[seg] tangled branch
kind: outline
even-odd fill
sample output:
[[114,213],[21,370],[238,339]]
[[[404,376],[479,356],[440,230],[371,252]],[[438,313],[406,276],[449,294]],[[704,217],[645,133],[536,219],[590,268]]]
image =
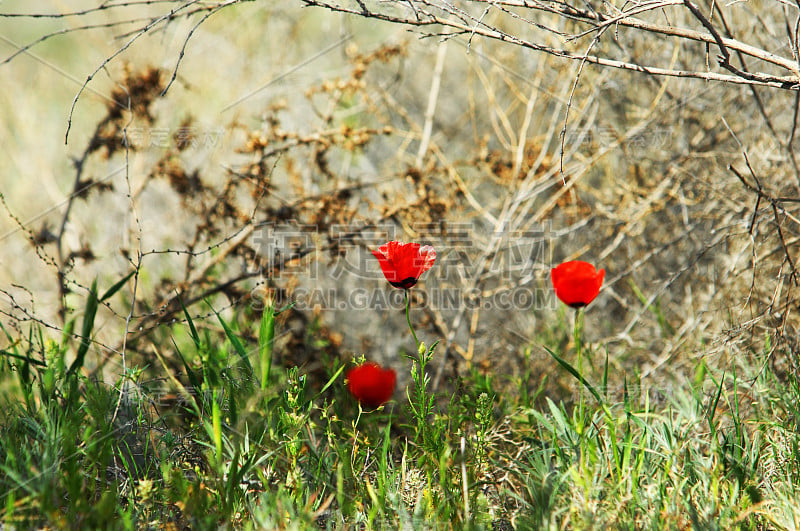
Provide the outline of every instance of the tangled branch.
[[[301,0],[306,5],[424,29],[425,35],[451,38],[457,35],[466,35],[471,41],[477,35],[566,59],[653,75],[700,79],[704,80],[775,88],[797,91],[800,87],[800,72],[797,54],[793,48],[793,57],[787,58],[769,49],[760,43],[754,44],[721,35],[710,19],[690,0],[662,0],[639,3],[626,3],[621,9],[604,2],[605,14],[596,10],[589,4],[581,8],[567,2],[531,0],[510,0],[453,2],[445,0],[391,0],[369,7],[361,1],[354,5],[322,0]],[[627,28],[642,33],[671,37],[683,42],[719,46],[718,64],[722,71],[716,71],[705,65],[682,69],[656,64],[650,64],[635,58],[615,57],[610,50],[591,54],[549,44],[545,39],[531,40],[503,30],[503,21],[508,18],[524,20],[538,35],[543,32],[560,38],[564,45],[593,34],[598,35],[612,26],[615,30],[615,41],[619,40],[619,28]],[[667,20],[682,19],[686,26],[670,23],[663,25],[641,17],[648,16],[664,16]],[[742,56],[758,59],[766,72],[749,69]],[[555,27],[549,27],[540,22],[543,14],[551,16]],[[736,53],[742,65],[736,67],[731,61],[731,51]],[[699,22],[705,32],[687,27],[692,21]],[[797,38],[787,20],[790,41],[795,42]],[[777,40],[772,45],[777,49],[785,45]],[[497,12],[497,17],[486,16],[491,11]]]

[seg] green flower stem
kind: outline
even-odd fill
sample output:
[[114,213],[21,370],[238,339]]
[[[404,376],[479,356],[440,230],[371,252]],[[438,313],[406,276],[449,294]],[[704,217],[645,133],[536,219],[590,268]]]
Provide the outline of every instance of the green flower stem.
[[405,293],[406,311],[406,317],[408,325],[416,344],[417,350],[419,350],[420,343],[415,332],[410,319],[410,315],[409,311],[410,307],[410,301],[409,292],[406,288]]
[[582,365],[582,334],[584,319],[584,313],[581,307],[575,310],[573,337],[575,345],[578,364],[578,370],[582,377],[583,376]]
[[[581,307],[575,310],[573,336],[577,357],[578,373],[582,379],[583,375],[582,359],[583,355],[582,342],[582,333],[584,318],[584,313]],[[581,385],[579,389],[579,413],[581,420],[583,417],[584,405],[583,386]]]

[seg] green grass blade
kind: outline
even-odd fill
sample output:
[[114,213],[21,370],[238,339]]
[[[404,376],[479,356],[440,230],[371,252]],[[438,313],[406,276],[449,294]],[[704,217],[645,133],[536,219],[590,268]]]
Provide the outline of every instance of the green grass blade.
[[255,374],[251,364],[249,360],[244,346],[239,338],[216,310],[212,306],[212,311],[214,312],[223,328],[228,339],[248,370],[251,377]]
[[596,399],[602,405],[603,401],[600,395],[590,383],[571,365],[565,360],[560,357],[547,347],[543,347],[558,363],[578,380]]
[[178,299],[180,303],[189,326],[191,336],[196,348],[199,351],[201,347],[201,341],[199,335],[191,317],[188,312],[188,310],[179,294],[178,295]]
[[201,389],[200,382],[195,373],[186,361],[180,350],[172,337],[172,342],[176,353],[181,361],[186,371],[187,377],[191,386],[196,393]]
[[125,284],[136,272],[136,270],[133,270],[113,285],[100,297],[99,301],[104,302],[110,298],[122,288]]
[[16,354],[3,349],[4,350],[0,350],[0,354],[26,362],[37,366],[44,367],[46,366],[46,363],[20,354]]
[[261,389],[265,390],[269,381],[271,369],[275,330],[275,315],[274,308],[271,301],[269,301],[262,312],[262,317],[260,325],[259,340],[259,355],[261,375],[260,381]]
[[[10,351],[3,348],[0,353],[5,354],[7,356],[21,360],[35,365],[45,367],[46,363],[42,361],[31,358],[28,356]],[[9,342],[9,347],[13,347],[15,351],[18,351],[17,346],[20,343],[12,337],[3,325],[4,324],[0,323],[0,329],[5,335]]]
[[337,379],[344,370],[345,366],[343,364],[321,389],[317,396],[318,397],[322,395]]
[[94,323],[99,303],[97,296],[97,279],[95,279],[92,284],[86,306],[82,325],[81,342],[77,352],[76,358],[70,366],[67,372],[67,376],[74,374],[82,367],[91,342],[90,336],[94,327]]
[[215,447],[215,455],[217,464],[222,464],[222,442],[221,419],[221,413],[219,403],[220,397],[217,389],[214,389],[212,395],[212,436]]
[[0,324],[0,329],[5,335],[10,344],[13,344],[17,342],[10,334],[3,325],[1,321]]
[[714,418],[716,414],[717,407],[721,396],[725,378],[725,374],[724,371],[722,377],[718,385],[717,392],[712,404],[707,418],[712,434],[716,434],[716,426],[714,423]]

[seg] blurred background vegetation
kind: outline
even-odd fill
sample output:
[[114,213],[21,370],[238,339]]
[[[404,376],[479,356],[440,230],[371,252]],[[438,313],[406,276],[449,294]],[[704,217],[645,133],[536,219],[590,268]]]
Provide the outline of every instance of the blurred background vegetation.
[[[311,326],[338,355],[365,354],[383,361],[395,359],[400,344],[392,329],[404,320],[368,257],[367,248],[391,238],[428,242],[440,249],[440,265],[426,280],[428,300],[420,302],[428,337],[447,341],[437,380],[471,366],[512,372],[541,334],[565,334],[549,288],[549,267],[565,259],[582,258],[608,270],[604,292],[588,316],[590,339],[608,348],[615,366],[663,389],[681,381],[694,356],[712,360],[749,351],[768,334],[794,352],[793,290],[797,224],[793,211],[799,181],[793,147],[797,90],[643,74],[566,59],[445,26],[403,25],[301,5],[318,2],[199,4],[104,4],[99,8],[42,2],[35,13],[70,16],[9,16],[34,9],[24,2],[3,4],[3,168],[4,318],[11,325],[35,319],[57,329],[81,305],[93,277],[106,287],[135,268],[137,284],[101,310],[92,365],[119,373],[122,328],[127,328],[126,350],[141,352],[140,339],[159,332],[158,324],[180,320],[179,293],[201,323],[216,326],[203,299],[248,321],[265,296],[297,302],[286,363],[315,363],[304,330]],[[579,55],[589,44],[592,54],[687,72],[723,72],[710,45],[621,27],[589,31],[582,38],[560,39],[584,28],[553,13],[538,25],[508,7],[466,4],[486,27]],[[758,12],[761,32],[744,23],[755,9],[742,4],[713,14],[747,44],[790,57],[793,52],[780,21],[792,18],[778,3]],[[688,9],[678,8],[666,26],[702,30]],[[661,10],[646,4],[633,15],[660,25]],[[792,357],[770,354],[769,360],[789,369]],[[390,15],[413,13],[396,6]],[[532,363],[550,361],[537,352]]]
[[[140,2],[112,3],[4,1],[0,7],[0,67],[3,72],[0,183],[3,199],[0,311],[4,328],[34,344],[45,340],[28,334],[33,322],[55,337],[85,310],[94,279],[101,294],[126,277],[119,293],[100,303],[83,370],[110,384],[134,366],[152,393],[173,393],[163,369],[182,375],[186,367],[172,349],[185,346],[188,321],[211,337],[227,338],[215,312],[220,312],[253,350],[265,300],[287,309],[279,314],[274,351],[281,368],[300,367],[316,391],[329,382],[331,367],[361,355],[398,368],[401,388],[409,381],[400,353],[409,348],[402,302],[384,281],[368,250],[391,239],[433,244],[440,259],[414,291],[413,314],[422,340],[442,340],[430,374],[438,391],[455,391],[464,375],[499,375],[497,387],[570,402],[575,398],[573,382],[557,371],[542,345],[570,349],[572,316],[559,307],[550,289],[549,269],[561,261],[581,258],[607,270],[603,291],[586,314],[586,339],[596,353],[586,377],[600,382],[608,352],[608,390],[621,401],[625,382],[656,403],[691,384],[699,366],[757,374],[765,366],[784,379],[797,372],[798,167],[794,149],[798,111],[797,7],[774,1],[705,5],[671,2],[575,7],[554,3],[470,2],[320,2],[299,0],[280,2]],[[153,359],[154,344],[164,357],[164,366]]]

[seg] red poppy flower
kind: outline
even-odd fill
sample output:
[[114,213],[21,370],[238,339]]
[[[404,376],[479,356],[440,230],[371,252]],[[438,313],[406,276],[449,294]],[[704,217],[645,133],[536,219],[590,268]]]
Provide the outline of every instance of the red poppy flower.
[[379,260],[381,268],[388,282],[398,288],[408,289],[415,285],[422,274],[433,266],[436,257],[436,253],[433,247],[428,245],[422,246],[417,243],[406,243],[391,241],[381,246],[378,250],[373,250],[372,254]]
[[392,369],[384,369],[378,364],[371,362],[367,362],[350,370],[346,377],[348,389],[353,396],[361,403],[370,407],[376,408],[389,400],[394,392],[396,384],[396,372]]
[[570,261],[561,264],[551,270],[551,278],[557,297],[566,304],[574,308],[579,308],[589,304],[598,294],[604,278],[605,272],[604,268],[598,271],[593,265],[582,261]]

